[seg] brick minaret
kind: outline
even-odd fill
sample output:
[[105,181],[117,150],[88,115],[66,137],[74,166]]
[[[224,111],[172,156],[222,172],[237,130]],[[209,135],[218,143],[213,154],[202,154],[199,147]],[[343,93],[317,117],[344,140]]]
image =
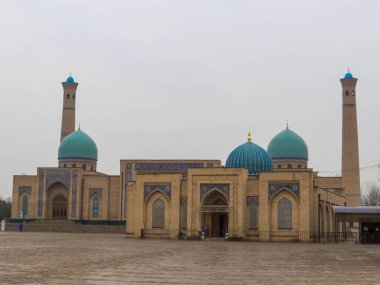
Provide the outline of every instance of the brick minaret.
[[61,141],[69,134],[75,131],[75,108],[76,94],[76,90],[78,85],[70,74],[66,81],[67,82],[62,82],[63,88],[64,89],[63,100],[62,122],[61,129]]
[[359,160],[358,137],[356,102],[356,88],[357,78],[353,78],[352,74],[349,71],[344,78],[340,79],[342,86],[342,97],[343,101],[342,120],[342,183],[347,199],[347,206],[361,206],[360,185],[360,171]]

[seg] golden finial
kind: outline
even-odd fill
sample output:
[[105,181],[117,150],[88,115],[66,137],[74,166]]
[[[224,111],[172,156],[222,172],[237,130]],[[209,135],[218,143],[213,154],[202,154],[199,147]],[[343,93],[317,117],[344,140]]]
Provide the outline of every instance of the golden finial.
[[286,122],[286,129],[289,129],[288,119]]
[[350,73],[350,70],[348,65],[348,73]]
[[251,132],[249,128],[248,137],[247,139],[249,143],[250,141],[251,143],[252,137],[251,136]]
[[80,125],[80,121],[79,123],[78,130],[82,129],[81,128]]
[[71,71],[69,74],[70,78],[72,75]]

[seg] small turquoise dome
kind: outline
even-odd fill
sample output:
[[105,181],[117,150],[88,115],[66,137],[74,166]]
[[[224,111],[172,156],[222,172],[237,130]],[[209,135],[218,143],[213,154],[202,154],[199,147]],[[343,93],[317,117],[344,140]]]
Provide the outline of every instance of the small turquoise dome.
[[70,83],[74,83],[75,82],[73,77],[71,76],[69,76],[66,80],[66,82]]
[[353,78],[353,75],[349,72],[348,72],[345,74],[345,78]]
[[272,160],[268,153],[262,148],[251,141],[251,138],[249,134],[247,143],[242,144],[233,150],[228,157],[226,163],[226,168],[247,168],[250,175],[259,173],[264,172],[273,172],[273,165]]
[[293,131],[288,128],[276,135],[270,142],[267,149],[269,154],[273,160],[280,159],[287,160],[291,160],[296,159],[294,160],[308,161],[308,148],[303,138]]
[[63,139],[60,145],[58,153],[58,158],[61,162],[61,160],[71,161],[75,160],[86,161],[97,161],[98,156],[98,152],[97,147],[94,141],[85,133],[79,129],[72,133]]

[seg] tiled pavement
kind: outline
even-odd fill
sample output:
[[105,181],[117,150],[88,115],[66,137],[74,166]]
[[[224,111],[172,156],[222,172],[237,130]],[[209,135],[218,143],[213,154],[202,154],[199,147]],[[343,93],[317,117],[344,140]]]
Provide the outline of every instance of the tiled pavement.
[[168,284],[380,284],[380,245],[330,244],[285,243],[230,242],[222,241],[178,241],[156,240],[137,240],[125,239],[124,235],[100,234],[93,234],[13,232],[0,232],[0,284]]

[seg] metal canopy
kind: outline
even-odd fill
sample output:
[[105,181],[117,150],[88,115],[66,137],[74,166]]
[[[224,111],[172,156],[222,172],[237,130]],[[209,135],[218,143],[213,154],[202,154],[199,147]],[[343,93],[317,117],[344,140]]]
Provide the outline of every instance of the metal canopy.
[[341,214],[379,214],[380,216],[380,206],[363,206],[353,207],[337,206],[333,206],[332,208],[334,213]]

